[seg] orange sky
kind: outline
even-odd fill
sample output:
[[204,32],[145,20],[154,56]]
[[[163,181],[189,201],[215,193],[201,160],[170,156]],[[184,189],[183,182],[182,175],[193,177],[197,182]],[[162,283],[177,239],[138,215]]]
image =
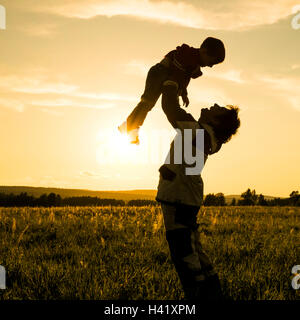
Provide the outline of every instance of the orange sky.
[[1,1],[6,10],[6,30],[0,30],[1,57],[0,62],[0,145],[2,153],[0,160],[0,185],[21,185],[78,188],[99,190],[156,189],[158,181],[158,169],[168,151],[168,144],[174,132],[161,109],[160,99],[145,121],[141,131],[142,142],[139,147],[129,146],[118,136],[116,128],[127,116],[136,104],[143,91],[147,70],[168,52],[184,42],[198,48],[206,37],[211,36],[222,39],[226,48],[226,60],[213,68],[203,68],[203,77],[191,81],[188,89],[190,100],[189,111],[197,120],[202,107],[208,107],[215,103],[222,105],[232,104],[240,107],[241,126],[238,134],[216,154],[209,158],[202,173],[205,193],[239,194],[249,187],[265,195],[288,196],[292,190],[299,190],[300,170],[299,126],[300,122],[300,29],[293,29],[291,23],[296,14],[291,12],[298,1],[254,1],[206,1],[94,0],[44,0],[39,2],[31,0]]

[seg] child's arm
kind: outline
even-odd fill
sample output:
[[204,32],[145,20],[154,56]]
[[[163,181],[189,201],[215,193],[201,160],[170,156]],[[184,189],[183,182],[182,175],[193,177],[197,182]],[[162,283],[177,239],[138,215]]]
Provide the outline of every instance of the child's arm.
[[199,63],[199,49],[191,47],[186,44],[182,44],[181,46],[177,46],[176,50],[173,51],[173,55],[169,58],[172,58],[173,65],[171,73],[175,72],[179,86],[178,95],[182,97],[183,102],[183,106],[188,106],[189,102],[187,90],[187,87],[189,83],[191,78],[195,79],[201,76],[202,74]]
[[183,106],[188,107],[189,103],[188,93],[187,91],[187,87],[183,87],[181,91],[181,95],[183,102]]
[[179,85],[178,92],[178,96],[182,96],[183,106],[188,107],[189,103],[187,88],[191,78],[184,72],[180,70],[174,68],[171,72],[170,75],[171,77],[175,77],[176,78]]

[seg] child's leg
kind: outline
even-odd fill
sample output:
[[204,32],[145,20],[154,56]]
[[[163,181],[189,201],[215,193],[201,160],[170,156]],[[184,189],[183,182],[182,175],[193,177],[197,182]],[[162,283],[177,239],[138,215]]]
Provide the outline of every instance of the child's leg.
[[143,94],[139,103],[127,118],[127,131],[132,131],[130,130],[138,129],[143,123],[146,117],[148,112],[153,108],[159,97],[161,93],[162,83],[167,79],[168,73],[168,69],[164,66],[159,63],[151,67],[147,75],[144,93]]

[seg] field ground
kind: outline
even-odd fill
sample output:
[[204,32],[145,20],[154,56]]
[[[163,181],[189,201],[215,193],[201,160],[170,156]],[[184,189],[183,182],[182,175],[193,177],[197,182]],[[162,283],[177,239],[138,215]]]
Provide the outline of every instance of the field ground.
[[[0,262],[7,270],[7,290],[0,290],[0,299],[156,299],[182,299],[183,295],[178,278],[170,257],[163,224],[162,214],[159,207],[79,207],[25,208],[0,208]],[[223,292],[227,298],[236,300],[241,299],[293,300],[300,299],[300,290],[294,290],[291,285],[292,275],[291,270],[294,265],[300,265],[300,208],[286,207],[209,207],[200,209],[199,216],[203,247],[211,258],[220,276]]]

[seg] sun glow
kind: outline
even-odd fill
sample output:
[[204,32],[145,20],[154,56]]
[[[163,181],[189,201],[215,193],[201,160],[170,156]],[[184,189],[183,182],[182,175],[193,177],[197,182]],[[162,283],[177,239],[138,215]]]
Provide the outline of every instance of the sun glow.
[[123,134],[118,131],[119,130],[114,130],[114,131],[110,139],[110,143],[112,147],[116,148],[118,151],[119,152],[123,154],[128,152],[132,152],[138,148],[138,145],[130,143],[130,138],[127,134]]
[[97,159],[98,163],[104,163],[109,164],[118,163],[122,164],[129,163],[133,162],[142,156],[141,147],[142,146],[130,143],[130,139],[128,135],[120,133],[117,129],[113,129],[99,132],[98,138]]
[[125,134],[121,134],[116,127],[113,129],[100,130],[97,137],[97,147],[96,151],[97,163],[101,165],[130,165],[128,166],[137,165],[159,165],[164,162],[171,143],[175,135],[175,131],[166,129],[156,130],[148,130],[141,128],[139,132],[139,136],[140,144],[138,145],[130,143],[130,138]]

